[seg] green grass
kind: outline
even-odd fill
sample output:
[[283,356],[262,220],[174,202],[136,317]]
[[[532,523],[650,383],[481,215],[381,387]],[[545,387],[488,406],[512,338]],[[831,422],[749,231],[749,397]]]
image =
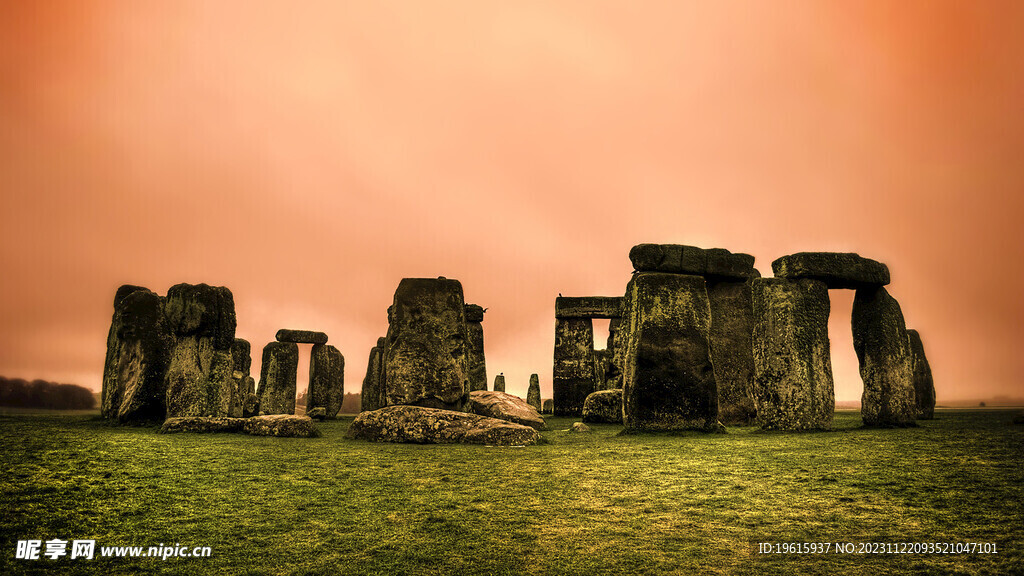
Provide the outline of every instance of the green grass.
[[[948,411],[914,429],[862,430],[857,412],[838,412],[833,432],[794,434],[757,432],[752,428],[731,428],[725,435],[617,436],[621,426],[595,424],[593,434],[564,433],[573,419],[551,419],[546,445],[523,448],[371,444],[342,438],[351,418],[322,424],[323,437],[307,440],[236,435],[157,434],[155,429],[110,426],[92,416],[5,412],[0,418],[0,574],[44,573],[163,574],[701,574],[1024,574],[1024,426],[1010,424],[1013,410]],[[17,539],[96,539],[99,545],[204,545],[213,547],[213,557],[200,559],[14,560]],[[996,542],[997,555],[757,555],[755,542]]]

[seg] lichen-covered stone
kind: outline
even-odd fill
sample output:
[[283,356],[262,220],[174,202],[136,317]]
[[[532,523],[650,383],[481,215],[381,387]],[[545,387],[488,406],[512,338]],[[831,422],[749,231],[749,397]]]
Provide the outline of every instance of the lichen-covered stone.
[[483,321],[484,317],[485,309],[481,306],[474,304],[464,304],[464,311],[466,322],[472,322],[479,323]]
[[494,377],[493,392],[500,392],[504,393],[506,384],[504,375],[502,373]]
[[306,415],[315,420],[325,420],[327,417],[327,412],[326,408],[322,407],[317,407],[310,409],[307,405]]
[[755,277],[754,265],[754,257],[747,254],[735,253],[719,248],[707,249],[691,246],[668,244],[641,244],[633,247],[630,251],[629,256],[634,268],[638,272],[663,272],[702,276],[710,278],[742,280]]
[[593,423],[622,423],[623,419],[622,412],[622,389],[610,389],[594,392],[587,397],[584,404],[582,418],[584,422]]
[[571,433],[588,433],[593,432],[591,428],[585,424],[581,422],[574,422],[567,431]]
[[386,403],[383,387],[384,382],[382,376],[383,346],[383,339],[379,339],[377,346],[372,347],[369,355],[366,373],[363,380],[361,392],[361,411],[371,411],[384,407]]
[[326,418],[332,419],[336,417],[341,407],[344,397],[344,357],[334,346],[317,344],[312,347],[310,363],[309,380],[307,404],[307,411],[320,407],[325,408]]
[[328,337],[325,333],[317,331],[285,329],[281,329],[277,331],[275,338],[278,342],[303,343],[318,345],[322,345],[327,343]]
[[[243,405],[243,417],[246,418],[259,415],[259,397],[257,394],[250,392],[245,395]],[[252,380],[251,376],[249,380]]]
[[104,418],[111,419],[116,418],[119,411],[123,392],[122,384],[118,378],[118,363],[121,353],[121,341],[118,335],[121,329],[119,312],[122,300],[135,291],[149,291],[145,288],[133,285],[123,285],[116,290],[113,306],[114,310],[108,334],[101,392],[101,414]]
[[594,370],[595,390],[598,391],[616,387],[609,381],[609,374],[611,370],[612,353],[608,349],[602,350],[595,350],[593,354]]
[[886,265],[853,253],[803,252],[781,257],[771,264],[775,278],[802,279],[811,279],[823,282],[831,289],[855,289],[863,287],[874,287],[889,284],[890,274]]
[[743,281],[711,281],[707,285],[712,321],[710,326],[711,352],[719,398],[719,420],[726,424],[746,424],[752,422],[756,415],[753,397],[754,362],[753,357],[753,315],[751,289],[751,280]]
[[902,312],[898,302],[881,286],[858,289],[854,300],[852,318],[854,346],[859,361],[861,377],[864,383],[861,411],[863,421],[866,426],[915,426],[916,408],[912,360],[912,355]]
[[390,406],[374,411],[363,412],[351,424],[346,434],[347,438],[379,442],[433,444],[444,444],[459,443],[510,446],[537,444],[541,435],[531,427],[474,414],[415,406]]
[[260,413],[266,415],[275,415],[279,414],[292,415],[295,411],[295,403],[297,388],[296,384],[298,360],[298,347],[296,343],[274,341],[267,344],[263,349],[260,381],[259,385]]
[[468,337],[464,313],[464,300],[462,286],[458,281],[444,278],[406,278],[401,281],[395,293],[387,339],[385,361],[387,404],[392,405],[412,405],[461,411],[465,409],[470,389],[467,362]]
[[174,340],[167,326],[163,312],[163,298],[148,290],[135,290],[119,300],[116,323],[119,353],[116,363],[116,388],[122,395],[115,415],[118,421],[136,423],[164,420],[165,416],[165,386],[164,381]]
[[470,394],[469,408],[472,413],[528,426],[537,430],[546,430],[546,424],[538,410],[517,396],[501,392],[489,391],[475,391]]
[[718,420],[718,395],[710,352],[709,329],[711,318],[704,278],[690,275],[643,272],[635,275],[629,284],[631,310],[629,314],[631,336],[624,360],[623,423],[627,431],[668,431],[685,430],[720,431],[722,427]]
[[[254,380],[250,377],[251,365],[251,347],[249,342],[240,338],[235,338],[231,350],[233,365],[232,377],[234,386],[234,391],[229,417],[243,417],[245,398],[248,393],[255,392]],[[250,390],[250,382],[252,387]]]
[[256,436],[299,437],[319,437],[320,433],[310,417],[284,414],[276,414],[274,415],[263,415],[245,419],[243,428],[246,433]]
[[165,420],[161,428],[160,433],[174,433],[181,432],[202,433],[225,432],[241,432],[245,422],[245,418],[221,417],[173,417]]
[[753,337],[754,367],[755,371],[753,388],[758,426],[768,430],[810,430],[831,428],[835,404],[828,334],[829,299],[827,286],[818,280],[753,279],[752,294],[754,325]]
[[486,366],[484,350],[484,335],[482,324],[484,310],[481,306],[468,304],[465,307],[468,345],[467,349],[467,366],[470,384],[470,391],[486,390],[487,384]]
[[251,346],[248,341],[240,338],[235,338],[232,345],[231,351],[234,365],[233,370],[241,373],[245,376],[251,375]]
[[225,287],[209,286],[205,284],[192,285],[188,284],[178,284],[170,288],[166,298],[165,313],[169,325],[177,337],[187,336],[206,337],[211,339],[213,349],[230,351],[234,341],[236,320],[232,293]]
[[529,386],[527,394],[526,402],[536,410],[539,412],[542,408],[541,403],[541,397],[539,381],[539,374],[531,374]]
[[924,349],[921,338],[917,330],[909,329],[907,330],[912,358],[913,376],[915,395],[916,415],[918,419],[933,419],[936,396],[932,374]]
[[555,303],[555,318],[619,318],[621,303],[621,297],[596,296],[576,297],[566,297],[558,296]]
[[557,318],[555,324],[555,335],[553,377],[552,383],[555,414],[561,416],[581,416],[583,403],[587,395],[597,390],[594,366],[593,329],[592,320],[588,318]]
[[542,403],[542,407],[541,414],[553,414],[554,406],[553,399],[544,399]]

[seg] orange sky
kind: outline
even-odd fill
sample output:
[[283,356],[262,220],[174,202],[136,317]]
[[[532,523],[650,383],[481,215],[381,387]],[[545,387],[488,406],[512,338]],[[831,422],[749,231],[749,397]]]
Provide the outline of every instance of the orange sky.
[[[466,2],[257,3],[253,2],[0,2],[0,263],[0,375],[76,382],[98,390],[114,290],[122,283],[142,284],[161,293],[178,281],[227,285],[235,293],[239,336],[252,341],[256,374],[260,350],[280,327],[324,330],[346,356],[346,391],[359,391],[370,346],[386,331],[386,310],[401,277],[442,275],[462,280],[467,300],[489,308],[484,324],[489,379],[503,370],[510,392],[525,394],[530,372],[540,373],[544,397],[550,397],[555,295],[621,295],[631,270],[627,250],[639,242],[673,242],[752,253],[765,276],[774,257],[798,251],[854,251],[888,263],[908,325],[920,329],[934,373],[939,400],[1024,394],[1024,240],[1020,226],[1024,206],[1024,11],[1018,2],[816,2]],[[831,329],[837,400],[859,399],[861,388],[850,336],[852,294],[834,291]]]

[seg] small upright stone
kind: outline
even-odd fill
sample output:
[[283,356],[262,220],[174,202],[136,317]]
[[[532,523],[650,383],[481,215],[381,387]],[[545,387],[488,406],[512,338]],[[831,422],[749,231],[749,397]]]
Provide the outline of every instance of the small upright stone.
[[781,257],[771,264],[775,278],[802,279],[810,279],[824,282],[829,289],[858,289],[864,287],[876,287],[890,284],[890,274],[886,265],[853,253],[803,252]]
[[527,394],[527,403],[535,408],[538,412],[542,409],[541,402],[541,398],[538,374],[532,374],[530,377],[530,382]]
[[325,418],[331,419],[335,418],[340,410],[344,397],[344,357],[334,346],[317,344],[312,347],[310,364],[307,408],[307,413],[318,408],[324,408]]
[[854,301],[852,319],[854,346],[860,365],[860,372],[864,385],[861,413],[865,426],[894,427],[915,426],[916,408],[912,360],[912,355],[902,312],[898,302],[881,286],[857,289]]
[[505,392],[505,378],[502,372],[501,374],[495,376],[493,387],[493,392]]
[[918,419],[933,419],[936,396],[932,374],[924,349],[921,338],[917,330],[907,329],[912,355],[913,375],[915,394],[915,400]]
[[275,341],[267,344],[263,349],[261,372],[259,387],[259,400],[260,413],[266,415],[275,415],[279,414],[294,415],[295,411],[297,369],[298,365],[298,347],[296,343]]
[[382,408],[386,405],[384,394],[382,372],[383,350],[383,338],[378,340],[378,345],[371,348],[368,361],[366,373],[363,380],[361,392],[361,411],[370,411]]
[[326,344],[328,340],[328,336],[323,332],[303,330],[281,329],[276,334],[276,340],[279,342],[318,344]]
[[542,407],[541,414],[553,414],[553,399],[544,399],[542,403]]
[[468,341],[467,354],[467,361],[471,391],[486,390],[487,384],[484,348],[484,335],[482,325],[484,314],[483,307],[473,304],[465,304],[465,311]]
[[583,410],[583,422],[592,423],[622,423],[623,419],[622,412],[622,389],[610,389],[592,393],[586,399]]

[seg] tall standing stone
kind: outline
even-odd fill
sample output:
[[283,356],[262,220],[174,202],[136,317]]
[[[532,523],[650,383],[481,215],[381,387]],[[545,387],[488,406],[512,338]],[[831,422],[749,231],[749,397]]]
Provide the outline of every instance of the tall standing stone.
[[295,411],[297,369],[298,365],[298,347],[296,343],[274,341],[267,344],[263,350],[261,372],[259,387],[259,399],[260,413],[266,415],[283,414],[294,415]]
[[112,419],[117,417],[123,393],[123,389],[118,379],[118,363],[121,353],[121,341],[119,335],[121,328],[121,317],[120,310],[121,304],[125,297],[136,291],[149,291],[145,288],[133,285],[121,285],[116,292],[113,304],[113,314],[108,334],[101,394],[101,413],[104,418]]
[[861,412],[865,426],[914,426],[916,417],[916,408],[912,360],[912,355],[902,312],[898,303],[882,286],[858,288],[854,301],[852,319],[854,346],[860,365],[860,371],[864,386]]
[[482,325],[485,310],[481,306],[473,304],[465,304],[465,314],[468,338],[467,359],[471,391],[486,390],[487,384],[486,367],[484,349],[484,335]]
[[556,318],[553,373],[552,385],[555,415],[562,416],[578,416],[582,414],[583,403],[588,395],[596,390],[596,379],[594,362],[593,329],[591,318]]
[[166,412],[164,380],[174,339],[168,327],[163,313],[164,299],[149,290],[136,290],[124,297],[118,308],[118,338],[120,342],[120,352],[117,362],[117,386],[122,394],[116,417],[123,422],[163,421]]
[[493,387],[493,392],[505,392],[505,378],[502,372],[501,374],[495,376]]
[[719,419],[727,424],[744,424],[752,422],[756,414],[753,397],[754,362],[753,357],[753,312],[750,280],[744,281],[708,281],[707,288],[712,318],[710,329],[711,350],[719,396]]
[[917,330],[907,329],[910,348],[912,354],[913,376],[917,414],[918,419],[933,419],[936,396],[931,369],[926,356],[921,338]]
[[401,281],[395,293],[385,355],[387,400],[389,405],[411,405],[459,411],[464,411],[467,405],[470,389],[467,365],[467,333],[462,285],[457,281],[441,277],[436,279],[426,278],[406,278]]
[[383,338],[380,338],[376,346],[372,347],[370,351],[366,373],[364,377],[361,393],[361,411],[370,411],[382,408],[386,405],[383,387],[382,369],[383,351]]
[[233,372],[232,376],[235,390],[229,415],[231,417],[244,417],[244,405],[248,394],[253,393],[255,388],[254,381],[251,376],[251,346],[249,342],[240,338],[235,338],[231,352],[233,363]]
[[538,374],[533,374],[530,376],[530,380],[526,402],[538,410],[538,412],[542,409],[540,388],[539,383],[539,378]]
[[796,280],[771,278],[752,280],[754,376],[754,394],[757,424],[764,430],[807,430],[831,428],[835,403],[828,334],[829,299],[826,284],[816,280]]
[[614,388],[609,380],[609,376],[612,354],[611,350],[605,349],[603,350],[595,350],[593,354],[594,368],[595,390],[599,391]]
[[306,410],[307,414],[316,408],[321,407],[326,410],[326,418],[331,419],[335,418],[340,410],[344,397],[344,358],[338,349],[333,346],[324,344],[317,344],[312,347],[310,364],[308,394]]
[[236,324],[233,297],[228,288],[199,285],[179,284],[169,288],[164,311],[168,325],[176,338],[165,379],[167,417],[202,416],[227,416],[231,408],[235,388],[232,352]]
[[704,278],[697,276],[651,272],[635,274],[628,287],[630,306],[630,339],[624,362],[623,423],[628,431],[653,431],[686,430],[717,431],[723,429],[718,420],[718,396],[710,350],[709,330],[711,318]]

